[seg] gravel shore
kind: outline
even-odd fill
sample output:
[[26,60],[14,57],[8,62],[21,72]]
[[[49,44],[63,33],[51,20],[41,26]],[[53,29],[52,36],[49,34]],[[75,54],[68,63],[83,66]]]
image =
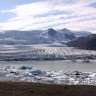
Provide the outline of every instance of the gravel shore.
[[23,82],[0,82],[0,96],[96,96],[96,86],[88,85],[63,85],[47,84],[33,83]]

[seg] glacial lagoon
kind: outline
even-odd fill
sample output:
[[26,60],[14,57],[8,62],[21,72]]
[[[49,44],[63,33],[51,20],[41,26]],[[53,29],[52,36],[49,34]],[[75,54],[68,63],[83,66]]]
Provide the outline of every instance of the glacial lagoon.
[[73,62],[70,60],[54,60],[50,61],[52,60],[48,61],[33,61],[29,60],[31,61],[0,61],[0,65],[7,66],[13,66],[17,68],[19,68],[21,66],[33,66],[33,69],[47,70],[54,71],[61,71],[62,70],[67,71],[71,71],[76,70],[84,72],[92,72],[96,70],[96,60],[90,60],[90,62],[88,63],[83,63],[82,60],[77,60],[77,62]]
[[78,60],[77,62],[72,62],[69,60],[65,60],[59,61],[61,60],[57,61],[59,60],[55,61],[17,61],[19,62],[15,61],[4,61],[0,62],[0,81],[19,82],[33,82],[46,83],[51,84],[49,83],[60,84],[77,85],[96,85],[96,62],[95,60],[90,61],[90,63],[82,63],[82,60]]
[[[4,46],[0,49],[0,81],[25,82],[32,82],[47,83],[66,84],[72,85],[72,84],[76,85],[76,84],[80,85],[79,84],[85,85],[83,84],[90,85],[96,85],[96,52],[94,51],[81,50],[72,48],[64,47],[52,47],[28,46],[26,47],[22,46],[21,45],[19,49],[18,46],[6,46],[8,45]],[[91,57],[90,62],[83,62],[84,58],[81,58],[85,56],[91,56],[95,57],[92,59]],[[73,62],[72,60],[75,55],[76,62]],[[78,56],[80,56],[80,58],[77,59]],[[24,69],[19,69],[23,67]],[[32,65],[32,69],[30,69],[31,67]],[[35,57],[35,61],[34,59]],[[63,57],[63,61],[62,59]]]

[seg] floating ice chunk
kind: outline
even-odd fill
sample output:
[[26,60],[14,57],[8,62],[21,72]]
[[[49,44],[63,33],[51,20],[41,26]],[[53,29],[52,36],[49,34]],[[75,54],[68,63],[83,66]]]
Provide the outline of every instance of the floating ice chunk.
[[16,69],[10,69],[9,72],[12,73],[18,73],[18,70]]
[[44,77],[42,77],[41,80],[42,82],[49,83],[53,83],[54,82],[54,78]]
[[18,69],[23,69],[21,70],[28,69],[32,69],[32,65],[31,67],[29,66],[22,66]]
[[34,75],[38,75],[43,73],[43,71],[39,70],[33,70],[28,72],[31,73]]
[[46,77],[52,77],[51,74],[47,74],[47,75],[44,76]]
[[75,85],[79,84],[79,81],[72,81],[74,82],[74,86]]
[[54,78],[61,79],[62,79],[62,80],[68,77],[65,75],[63,76],[57,76]]
[[69,78],[69,81],[74,81],[76,79],[72,78]]
[[39,76],[34,76],[34,80],[41,80],[41,77]]
[[76,70],[72,72],[74,73],[72,74],[77,75],[81,75],[83,73],[81,72]]
[[[26,71],[21,74],[24,76],[28,76],[29,72],[27,71]],[[31,72],[30,75],[32,75]]]
[[55,81],[57,84],[68,84],[69,82],[69,80],[61,79],[59,79]]
[[93,73],[88,76],[92,78],[95,77],[96,77],[96,73]]
[[15,69],[15,67],[9,66],[5,66],[5,69],[6,71],[10,69]]
[[90,84],[91,81],[90,78],[85,78],[84,80],[85,84]]

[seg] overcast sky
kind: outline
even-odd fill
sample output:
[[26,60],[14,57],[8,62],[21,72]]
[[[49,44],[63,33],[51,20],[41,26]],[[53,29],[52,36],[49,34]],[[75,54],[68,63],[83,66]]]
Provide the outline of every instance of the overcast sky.
[[96,33],[96,0],[0,0],[0,29],[3,30],[32,30],[36,29],[39,30],[43,29],[44,30],[50,28],[58,29],[67,28],[71,30],[77,30],[77,31],[81,30],[90,31],[94,33]]

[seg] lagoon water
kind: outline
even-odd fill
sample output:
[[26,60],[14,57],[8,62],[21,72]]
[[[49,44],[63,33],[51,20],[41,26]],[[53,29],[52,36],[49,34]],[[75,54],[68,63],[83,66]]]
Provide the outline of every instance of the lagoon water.
[[62,70],[67,71],[71,71],[76,70],[84,72],[91,72],[96,71],[96,60],[91,60],[90,63],[82,63],[82,60],[78,60],[77,62],[72,62],[69,60],[57,60],[55,61],[0,61],[0,65],[7,66],[13,66],[19,68],[17,67],[24,66],[33,66],[33,69],[47,70],[54,71],[58,71]]

